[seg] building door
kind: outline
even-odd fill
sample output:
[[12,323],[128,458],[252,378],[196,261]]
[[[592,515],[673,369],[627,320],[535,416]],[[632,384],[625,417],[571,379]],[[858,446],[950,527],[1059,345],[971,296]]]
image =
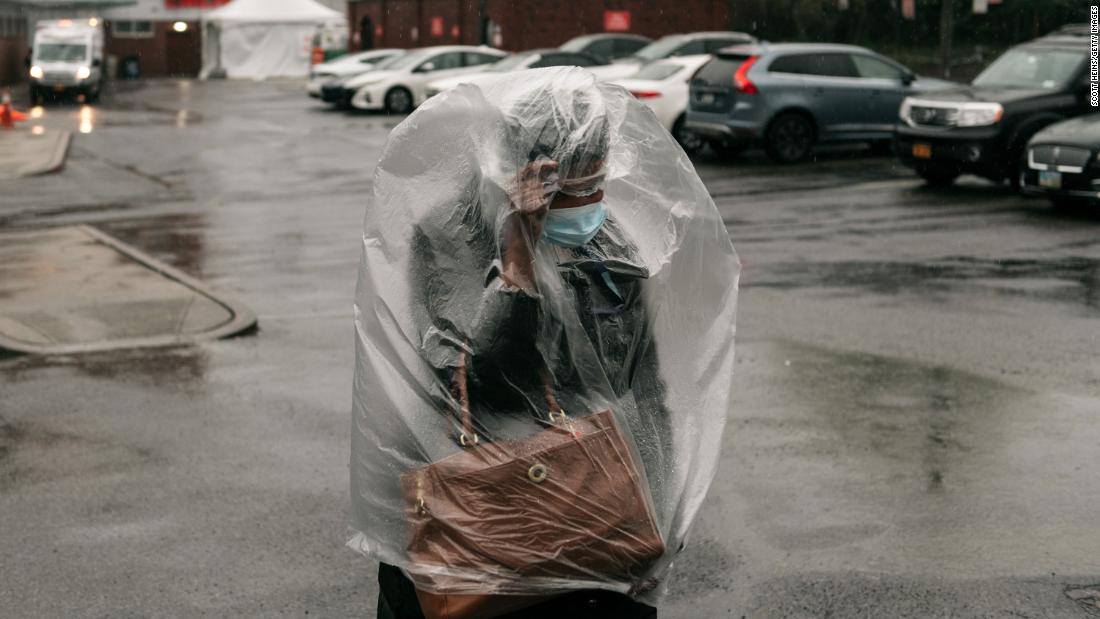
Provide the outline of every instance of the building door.
[[201,39],[198,28],[189,28],[183,32],[170,30],[166,33],[165,50],[166,71],[169,76],[188,77],[193,77],[198,75],[201,68]]
[[369,50],[374,48],[374,29],[370,16],[365,16],[361,19],[359,28],[360,38],[359,50]]

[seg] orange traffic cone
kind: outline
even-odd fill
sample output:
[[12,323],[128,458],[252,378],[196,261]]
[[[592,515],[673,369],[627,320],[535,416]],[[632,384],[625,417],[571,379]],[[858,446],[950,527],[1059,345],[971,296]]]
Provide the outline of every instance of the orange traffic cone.
[[26,120],[26,115],[15,110],[12,108],[10,93],[6,92],[0,98],[0,129],[14,129],[14,121],[22,121]]
[[0,101],[0,129],[14,129],[14,116],[11,104],[10,94],[5,93]]

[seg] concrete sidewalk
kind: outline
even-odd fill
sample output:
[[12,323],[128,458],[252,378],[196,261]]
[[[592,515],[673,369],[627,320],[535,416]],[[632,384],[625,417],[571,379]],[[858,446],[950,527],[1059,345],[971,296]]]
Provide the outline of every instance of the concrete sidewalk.
[[65,131],[47,131],[36,134],[24,128],[18,128],[11,130],[0,130],[0,180],[19,178],[52,172],[61,168],[64,164],[71,143],[72,133]]
[[0,349],[39,354],[65,353],[177,344],[229,336],[254,326],[254,313],[223,295],[214,293],[198,281],[87,225],[7,233],[0,236]]

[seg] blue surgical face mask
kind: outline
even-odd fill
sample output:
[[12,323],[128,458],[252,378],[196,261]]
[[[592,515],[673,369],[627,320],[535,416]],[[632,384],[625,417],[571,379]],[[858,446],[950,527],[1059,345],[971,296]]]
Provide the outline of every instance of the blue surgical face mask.
[[568,208],[549,209],[543,228],[542,237],[555,244],[566,247],[578,247],[589,242],[597,233],[607,217],[606,205],[602,201],[583,206]]

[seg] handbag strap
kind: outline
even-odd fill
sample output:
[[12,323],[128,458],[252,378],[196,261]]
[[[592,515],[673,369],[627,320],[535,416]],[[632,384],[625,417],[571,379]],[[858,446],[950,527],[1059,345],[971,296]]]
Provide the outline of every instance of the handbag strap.
[[[474,428],[470,404],[468,384],[468,353],[463,351],[455,368],[452,378],[451,393],[458,406],[458,412],[457,416],[460,427],[458,438],[459,444],[464,447],[472,447],[479,444],[480,439]],[[549,419],[552,424],[560,423],[572,431],[572,424],[565,412],[557,401],[553,388],[551,375],[547,367],[541,366],[539,372],[540,380],[542,384],[544,397],[547,407]]]

